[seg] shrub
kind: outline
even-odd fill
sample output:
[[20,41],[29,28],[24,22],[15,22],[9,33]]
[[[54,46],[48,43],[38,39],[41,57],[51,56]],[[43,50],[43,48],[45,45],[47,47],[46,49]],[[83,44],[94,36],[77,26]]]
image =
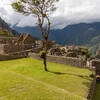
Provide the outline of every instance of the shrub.
[[60,48],[61,51],[65,52],[65,48]]
[[40,51],[40,57],[43,58],[45,57],[46,53],[46,51]]
[[87,48],[83,47],[79,48],[81,49],[82,55],[87,57],[88,59],[91,55],[91,54]]

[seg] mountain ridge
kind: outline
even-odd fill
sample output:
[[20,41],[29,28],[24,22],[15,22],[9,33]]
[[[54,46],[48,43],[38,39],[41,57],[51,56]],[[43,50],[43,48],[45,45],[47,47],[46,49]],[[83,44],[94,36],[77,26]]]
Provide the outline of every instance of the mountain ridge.
[[[97,22],[89,24],[83,23],[70,25],[62,29],[51,30],[51,33],[49,37],[49,40],[55,40],[56,42],[57,43],[63,45],[63,46],[66,45],[70,44],[75,45],[87,46],[90,50],[91,52],[95,54],[96,52],[100,47],[100,22]],[[10,35],[11,37],[11,35],[15,36],[19,36],[22,33],[29,33],[33,36],[39,38],[43,39],[42,38],[42,34],[41,36],[40,28],[38,27],[25,27],[23,28],[14,26],[13,28],[10,28],[8,24],[3,20],[0,17],[0,35],[5,34],[8,36]]]
[[[83,23],[70,25],[62,29],[51,30],[51,33],[49,37],[49,40],[55,40],[58,44],[65,45],[71,44],[74,45],[78,45],[87,46],[88,48],[88,45],[91,49],[92,44],[90,47],[91,41],[94,37],[96,37],[100,36],[100,22],[96,22],[94,23],[89,23],[91,24]],[[26,27],[22,28],[18,27],[12,27],[15,29],[23,33],[27,32],[28,33],[29,33],[34,36],[41,38],[42,38],[42,35],[41,35],[39,27]],[[99,38],[98,41],[99,43]],[[99,48],[98,46],[97,48]]]

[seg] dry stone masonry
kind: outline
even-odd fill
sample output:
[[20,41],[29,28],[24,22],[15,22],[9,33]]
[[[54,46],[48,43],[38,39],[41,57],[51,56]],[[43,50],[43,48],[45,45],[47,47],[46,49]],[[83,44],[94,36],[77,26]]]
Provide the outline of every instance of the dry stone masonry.
[[[86,61],[78,58],[68,57],[63,57],[59,56],[61,57],[57,56],[52,56],[48,55],[47,57],[47,61],[52,62],[63,64],[73,66],[85,68],[88,67],[86,65]],[[42,60],[39,55],[40,54],[33,53],[29,53],[29,56],[36,59]]]

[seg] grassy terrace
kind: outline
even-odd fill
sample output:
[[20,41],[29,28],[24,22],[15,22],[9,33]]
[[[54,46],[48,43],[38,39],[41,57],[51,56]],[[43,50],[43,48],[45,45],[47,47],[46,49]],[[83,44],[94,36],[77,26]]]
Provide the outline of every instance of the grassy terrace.
[[48,63],[48,66],[49,72],[45,72],[43,69],[42,61],[37,60],[29,58],[25,58],[25,59],[14,60],[8,61],[0,61],[0,100],[86,100],[85,97],[89,88],[89,85],[92,79],[89,77],[90,73],[91,72],[87,69],[79,68],[68,66],[62,64]]
[[97,82],[94,93],[94,97],[93,100],[100,100],[100,82]]

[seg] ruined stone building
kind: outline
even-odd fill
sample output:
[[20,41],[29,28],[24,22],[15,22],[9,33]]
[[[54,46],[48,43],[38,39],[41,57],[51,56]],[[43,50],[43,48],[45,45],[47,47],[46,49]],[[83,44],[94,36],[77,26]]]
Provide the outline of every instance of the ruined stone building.
[[[54,41],[49,40],[47,41],[48,43],[48,49],[56,47],[56,42]],[[44,43],[43,40],[36,40],[35,43],[36,43],[36,47],[41,48],[43,48]]]
[[32,49],[34,44],[35,44],[35,39],[29,34],[24,34],[19,37],[6,37],[2,36],[4,37],[0,36],[0,54],[7,54],[11,53],[24,51],[27,50]]
[[0,36],[0,44],[12,44],[16,42],[17,41],[17,37],[10,37]]
[[35,39],[29,34],[22,34],[18,39],[16,43],[18,45],[30,44],[34,44],[35,43]]
[[[32,36],[29,34],[23,34],[18,37],[12,37],[0,36],[0,54],[10,54],[18,52],[22,52],[27,50],[31,50],[35,51],[32,49],[37,49],[37,51],[39,47],[40,49],[38,50],[42,50],[43,48],[43,42],[44,44],[43,40],[37,40]],[[57,42],[53,41],[48,40],[48,49],[56,47],[56,43]]]
[[36,43],[35,47],[38,48],[43,48],[43,41],[41,40],[36,40],[35,43]]

